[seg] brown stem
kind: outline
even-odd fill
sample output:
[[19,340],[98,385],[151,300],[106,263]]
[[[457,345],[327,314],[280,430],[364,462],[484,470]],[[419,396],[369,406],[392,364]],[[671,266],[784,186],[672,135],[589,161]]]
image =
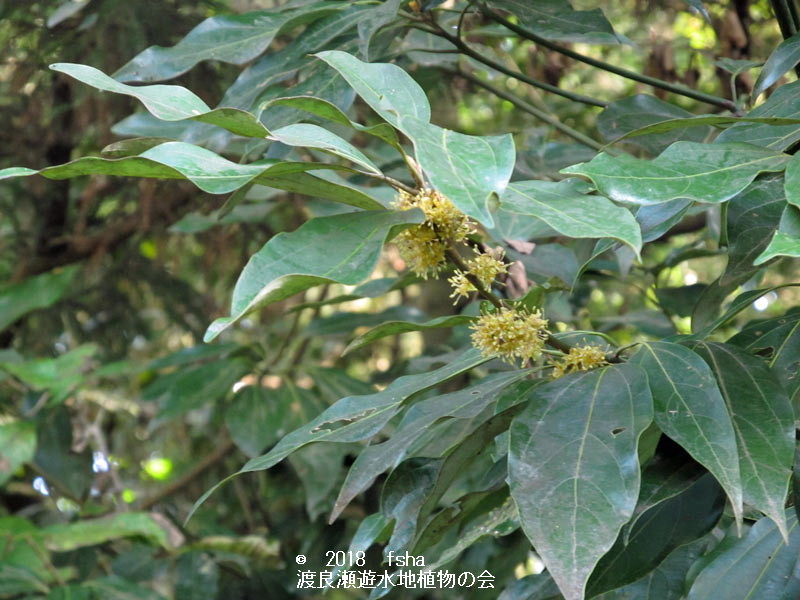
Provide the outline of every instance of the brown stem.
[[187,472],[179,478],[150,497],[143,500],[139,504],[139,510],[148,510],[161,501],[186,487],[201,475],[207,470],[225,458],[234,448],[234,442],[230,439],[226,439],[210,454],[203,459]]

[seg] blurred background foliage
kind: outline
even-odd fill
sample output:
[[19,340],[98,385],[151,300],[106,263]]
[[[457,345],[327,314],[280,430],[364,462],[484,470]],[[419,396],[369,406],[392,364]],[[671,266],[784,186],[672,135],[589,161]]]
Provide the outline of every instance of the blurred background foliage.
[[[3,465],[0,494],[0,597],[101,598],[297,598],[295,554],[312,556],[308,569],[322,569],[322,549],[345,549],[360,519],[374,512],[380,499],[370,489],[330,526],[326,519],[350,458],[347,447],[310,446],[270,471],[237,478],[201,507],[187,527],[182,524],[189,507],[210,486],[342,395],[367,392],[403,373],[426,368],[422,347],[445,349],[453,343],[442,330],[387,339],[343,357],[343,350],[356,331],[387,319],[418,320],[452,312],[447,284],[395,278],[404,265],[396,254],[386,253],[368,289],[328,285],[275,305],[244,321],[222,344],[202,345],[203,330],[224,311],[235,279],[249,257],[276,232],[294,229],[308,217],[337,209],[290,192],[255,191],[225,216],[217,218],[227,198],[205,194],[185,182],[94,177],[62,181],[19,179],[0,184],[0,427],[24,415],[26,428],[0,429]],[[98,92],[47,68],[52,62],[79,62],[112,74],[145,47],[174,45],[203,18],[275,7],[270,1],[100,0],[20,3],[0,0],[0,168],[21,164],[38,168],[96,154],[117,140],[138,107],[134,99]],[[576,242],[568,252],[550,238],[542,244],[541,280],[565,289],[551,299],[550,320],[609,334],[620,344],[689,330],[689,307],[724,268],[726,255],[718,249],[719,215],[713,209],[697,212],[647,248],[642,263],[630,267],[637,277],[626,278],[612,254],[595,259],[570,295],[566,291],[593,246]],[[608,3],[579,0],[576,9],[603,8],[613,27],[633,45],[570,44],[577,52],[741,103],[747,101],[755,79],[742,60],[758,66],[783,38],[767,0],[705,1],[708,19],[680,0],[624,0]],[[601,144],[598,117],[602,109],[543,92],[495,72],[474,59],[419,51],[437,42],[401,24],[376,37],[371,61],[395,57],[429,93],[436,124],[471,134],[515,133],[519,175],[557,178],[559,168],[590,158],[594,152],[500,96],[527,103]],[[477,15],[468,15],[469,41],[485,55],[530,77],[606,102],[646,92],[668,100],[693,114],[707,109],[702,103],[603,72],[525,41]],[[205,61],[175,80],[215,107],[239,75],[241,66]],[[518,534],[472,546],[463,563],[495,558],[497,573],[526,574],[528,543]],[[798,303],[797,291],[774,292],[743,314],[742,320],[781,314]],[[110,514],[104,535],[57,529],[59,524]],[[767,285],[797,279],[797,263],[783,262],[769,272]],[[303,26],[277,37],[270,52],[286,48],[304,34]],[[28,546],[10,548],[2,537],[30,530]],[[288,93],[297,81],[290,76],[273,84],[272,94]],[[222,152],[237,161],[243,150],[230,143]],[[650,156],[654,148],[637,142],[633,152]],[[372,118],[358,102],[352,109],[361,120]],[[328,598],[361,597],[340,589]],[[446,13],[454,3],[427,2]],[[143,512],[156,517],[143,523],[134,518]],[[375,298],[389,284],[396,290]]]

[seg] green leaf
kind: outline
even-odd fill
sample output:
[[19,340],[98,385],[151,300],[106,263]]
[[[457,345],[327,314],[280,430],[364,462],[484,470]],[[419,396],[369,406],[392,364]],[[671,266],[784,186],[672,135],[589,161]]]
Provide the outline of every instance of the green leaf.
[[759,178],[741,194],[731,200],[728,206],[727,229],[729,243],[728,260],[725,271],[719,278],[719,284],[723,287],[735,287],[751,278],[758,268],[755,262],[768,245],[768,241],[777,230],[786,204],[784,197],[783,178],[776,175],[767,175]]
[[747,71],[764,64],[764,60],[733,59],[725,57],[714,60],[714,65],[726,71],[735,77]]
[[387,0],[377,6],[373,7],[358,24],[359,49],[362,55],[366,60],[370,60],[370,51],[371,41],[377,32],[397,18],[398,10],[405,0]]
[[565,182],[525,181],[509,183],[507,192],[502,196],[502,207],[507,211],[528,216],[542,221],[559,233],[572,238],[610,238],[618,240],[630,246],[638,256],[642,245],[641,231],[639,225],[631,212],[613,203],[605,197],[578,193],[572,190]]
[[794,414],[792,406],[784,390],[765,362],[732,345],[706,342],[694,348],[712,369],[731,417],[736,435],[742,484],[743,501],[774,520],[782,534],[787,537],[784,510],[794,458]]
[[216,597],[219,589],[220,570],[216,561],[206,553],[200,552],[189,552],[180,555],[176,562],[176,576],[174,592],[174,600],[202,600]]
[[[702,477],[708,473],[705,469],[696,462],[686,457],[684,453],[675,453],[675,455],[661,454],[655,454],[651,460],[647,462],[642,470],[642,478],[639,497],[633,517],[623,528],[622,539],[627,544],[631,531],[637,524],[641,516],[660,504],[665,502],[689,489]],[[661,435],[660,429],[654,427],[658,442]]]
[[[786,150],[800,140],[800,127],[793,125],[780,126],[756,123],[741,123],[733,126],[720,134],[714,143],[744,142],[778,150]],[[777,117],[796,118],[800,110],[800,96],[797,92],[800,88],[800,80],[779,87],[765,102],[748,113],[746,117]]]
[[140,100],[152,115],[164,121],[177,121],[188,119],[222,127],[235,134],[250,137],[265,138],[269,133],[266,128],[250,113],[234,108],[221,108],[212,110],[194,93],[180,86],[171,85],[131,86],[118,82],[95,68],[86,65],[66,63],[57,63],[50,66],[52,70],[66,74],[82,82],[101,90],[131,96]]
[[265,50],[280,31],[309,22],[345,8],[345,4],[338,2],[318,2],[309,6],[281,12],[258,11],[237,15],[216,16],[205,20],[191,31],[175,46],[169,47],[152,46],[142,52],[115,73],[114,77],[121,81],[157,81],[173,78],[184,73],[202,61],[214,60],[241,65],[254,59]]
[[639,490],[640,477],[637,454],[638,438],[652,421],[652,406],[646,374],[636,366],[626,364],[567,376],[534,389],[529,406],[512,422],[508,463],[511,492],[520,514],[523,529],[567,600],[583,600],[588,578],[600,559],[613,544],[622,526],[633,514]]
[[795,153],[791,158],[786,168],[784,188],[787,202],[795,207],[800,208],[800,156]]
[[680,199],[687,199],[704,203],[719,203],[728,200],[746,188],[760,172],[782,171],[789,159],[787,155],[744,143],[714,144],[702,144],[691,142],[677,142],[653,160],[638,159],[627,155],[611,156],[603,152],[588,163],[583,163],[564,169],[563,173],[584,175],[593,181],[601,193],[617,201],[646,205]]
[[310,443],[322,441],[335,442],[356,442],[372,437],[399,411],[403,402],[413,395],[434,387],[453,377],[469,370],[487,360],[476,349],[470,349],[460,355],[457,359],[438,369],[418,375],[401,376],[383,390],[366,396],[349,396],[341,399],[309,423],[284,437],[271,451],[264,455],[251,460],[241,469],[239,473],[268,469],[299,448]]
[[[329,169],[348,169],[344,167],[326,163],[284,162],[268,159],[248,164],[237,164],[201,147],[182,142],[168,142],[150,149],[138,156],[118,159],[107,159],[86,157],[58,166],[43,168],[38,174],[50,179],[65,179],[89,174],[176,179],[188,179],[203,191],[214,194],[225,194],[252,183],[257,183],[271,187],[327,198],[362,208],[382,208],[382,205],[362,192],[315,177],[305,172]],[[0,172],[0,179],[20,175],[8,169]],[[23,175],[30,175],[38,172],[31,170]]]
[[386,321],[422,322],[428,317],[419,309],[413,306],[395,305],[377,313],[367,312],[359,312],[339,311],[329,316],[313,319],[303,331],[302,335],[312,337],[334,335],[343,335],[348,336],[352,335],[355,329],[363,327],[373,327],[381,324]]
[[12,421],[0,424],[0,486],[4,485],[24,463],[32,461],[36,450],[36,429],[34,423],[23,421]]
[[785,543],[778,528],[770,518],[762,518],[741,538],[728,538],[707,557],[711,561],[697,574],[686,600],[745,600],[759,598],[782,600],[792,600],[800,596],[800,528],[793,510],[789,508],[786,512],[786,520],[789,531],[789,543]]
[[[22,282],[0,286],[0,332],[21,317],[30,312],[51,306],[63,297],[72,281],[81,268],[76,264],[24,279]],[[0,171],[0,177],[4,171]]]
[[412,140],[418,161],[434,188],[450,199],[457,208],[489,228],[493,227],[494,221],[489,208],[491,199],[502,196],[510,179],[515,163],[515,149],[512,136],[508,134],[500,136],[471,136],[444,129],[411,116],[401,116],[401,128]]
[[675,495],[659,503],[643,513],[632,528],[626,541],[621,536],[609,552],[601,559],[591,577],[588,587],[591,596],[632,583],[651,572],[676,548],[693,541],[708,533],[715,525],[722,514],[725,502],[724,493],[711,474],[706,474]]
[[800,34],[796,34],[781,42],[769,57],[760,72],[753,89],[751,98],[755,99],[768,88],[776,82],[782,76],[797,65],[800,60]]
[[[331,178],[324,176],[329,171],[315,171],[314,175],[308,172],[299,172],[282,175],[271,175],[258,179],[258,183],[273,188],[305,195],[313,197],[326,199],[366,210],[374,210],[385,207],[380,202],[366,193],[362,189],[340,178]],[[329,165],[315,165],[313,170],[322,167],[327,169]]]
[[157,401],[160,405],[159,417],[164,418],[172,418],[202,406],[207,403],[218,401],[226,396],[238,380],[250,370],[250,364],[242,358],[233,358],[184,368],[159,377],[144,389],[142,397],[148,401]]
[[383,140],[396,148],[400,146],[396,130],[387,123],[382,123],[372,126],[365,126],[351,121],[339,107],[325,99],[309,96],[288,96],[270,100],[264,107],[265,111],[272,107],[285,106],[299,111],[303,111],[373,136]]
[[46,547],[53,551],[63,552],[94,545],[117,539],[134,536],[143,536],[153,543],[166,548],[170,547],[166,531],[147,513],[119,513],[111,516],[94,519],[85,519],[71,523],[61,523],[45,527],[42,531]]
[[[263,99],[265,90],[295,76],[301,68],[310,75],[289,91],[285,88],[278,91],[279,94],[294,95],[309,93],[315,96],[320,96],[319,89],[325,85],[319,78],[327,77],[330,84],[333,78],[306,67],[314,61],[309,55],[330,46],[339,37],[357,24],[359,20],[371,7],[367,5],[350,5],[353,3],[343,3],[344,7],[337,12],[313,23],[304,30],[302,35],[297,37],[280,50],[267,53],[241,72],[233,84],[226,91],[220,104],[250,110],[259,98]],[[351,48],[355,45],[348,40],[335,46]],[[293,92],[299,88],[298,93]]]
[[332,50],[315,54],[341,74],[363,100],[385,120],[393,126],[405,132],[400,120],[408,117],[414,117],[426,124],[430,119],[430,106],[424,90],[401,68],[393,64],[383,63],[366,63],[345,52]]
[[357,148],[339,136],[319,126],[305,123],[300,123],[283,127],[270,133],[271,138],[290,146],[296,146],[319,149],[357,164],[376,174],[381,175],[380,169]]
[[706,537],[690,544],[677,548],[654,570],[644,577],[633,583],[613,591],[595,597],[594,600],[681,600],[685,598],[684,593],[685,581],[691,569],[709,545]]
[[519,24],[544,38],[556,41],[595,44],[618,44],[619,40],[615,34],[612,27],[600,9],[575,11],[566,0],[538,0],[534,3],[523,0],[492,0],[490,6],[509,11],[519,19]]
[[22,362],[0,362],[0,371],[5,371],[13,375],[32,389],[49,391],[53,396],[52,403],[62,402],[73,388],[84,381],[87,364],[98,351],[98,347],[93,344],[83,344],[56,358],[42,358],[32,359]]
[[65,406],[62,404],[48,409],[37,415],[36,422],[37,444],[33,462],[36,470],[47,482],[48,486],[55,487],[58,491],[73,499],[80,499],[87,493],[94,480],[92,469],[92,452],[86,449],[79,453],[73,450],[73,437],[70,413]]
[[423,221],[421,211],[367,211],[312,219],[291,233],[283,232],[271,238],[260,251],[251,257],[238,279],[233,294],[230,317],[218,319],[208,327],[204,340],[210,341],[247,314],[269,303],[273,303],[320,284],[335,282],[353,286],[367,279],[377,262],[384,244],[403,227]]
[[750,290],[739,294],[728,306],[723,314],[692,335],[682,338],[687,342],[693,340],[701,340],[708,337],[711,333],[729,321],[742,311],[752,305],[755,300],[773,291],[786,287],[794,287],[800,285],[796,283],[788,283],[762,289]]
[[742,489],[736,435],[731,417],[711,371],[702,358],[684,346],[667,342],[644,343],[638,352],[629,361],[643,368],[647,373],[655,410],[654,420],[661,430],[680,445],[698,462],[707,468],[718,480],[729,496],[737,521],[741,519],[742,509]]
[[686,317],[691,315],[692,307],[696,305],[698,299],[703,292],[707,288],[707,284],[693,284],[688,286],[656,288],[654,291],[660,305],[664,309],[675,315]]
[[331,516],[331,521],[336,519],[343,509],[360,493],[368,487],[380,474],[396,465],[404,458],[409,447],[422,436],[432,426],[444,418],[472,418],[479,414],[486,406],[495,401],[499,394],[512,383],[525,375],[524,370],[497,374],[485,378],[477,384],[458,391],[420,401],[408,410],[392,435],[387,441],[364,448],[354,462],[340,491]]
[[546,571],[539,574],[529,575],[515,581],[505,588],[498,598],[498,600],[561,600],[563,597],[559,592],[556,584]]
[[800,319],[800,312],[792,311],[782,316],[771,319],[754,321],[746,325],[738,334],[731,338],[728,342],[737,345],[753,354],[765,354],[768,358],[768,365],[789,394],[791,400],[796,401],[800,392],[800,379],[797,375],[800,364]]
[[754,265],[761,265],[774,258],[781,256],[785,256],[797,258],[800,257],[800,210],[795,206],[786,206],[782,216],[778,227],[768,245],[758,257],[754,260]]
[[385,337],[392,336],[414,331],[424,331],[432,329],[457,327],[471,322],[476,318],[463,315],[449,315],[435,318],[426,322],[420,323],[405,321],[389,321],[381,324],[360,335],[350,342],[343,352],[345,354],[359,349]]
[[128,139],[118,141],[108,145],[101,150],[102,157],[115,159],[138,155],[154,147],[167,142],[174,141],[172,138],[166,137],[149,136],[147,137],[139,137]]
[[343,479],[345,457],[355,450],[352,446],[345,444],[318,443],[305,446],[292,453],[287,459],[296,473],[302,484],[304,492],[306,511],[310,519],[314,520],[331,509],[337,490]]
[[426,564],[426,569],[436,570],[456,558],[465,550],[487,535],[493,535],[497,536],[499,532],[509,533],[518,527],[518,510],[512,498],[508,497],[500,505],[469,520],[458,536],[453,545],[449,547],[431,564]]
[[277,389],[271,389],[258,385],[250,385],[237,393],[231,405],[225,412],[225,421],[232,438],[238,447],[249,457],[259,456],[267,447],[275,443],[289,431],[305,423],[320,411],[319,402],[314,402],[294,386],[283,386]]
[[92,598],[102,598],[106,600],[164,600],[163,596],[145,585],[141,585],[134,583],[116,575],[112,575],[107,577],[100,577],[89,580],[82,584],[84,588],[91,590],[94,594]]
[[[637,95],[612,102],[597,118],[596,127],[607,142],[612,143],[628,137],[631,132],[638,131],[653,124],[670,120],[692,117],[691,113],[675,105],[646,94]],[[682,140],[697,142],[703,142],[710,131],[708,127],[685,128],[656,133],[640,134],[634,139],[628,139],[629,143],[637,146],[654,155],[666,149],[670,144]]]
[[730,242],[728,250],[728,262],[722,275],[708,286],[697,300],[691,315],[692,330],[697,331],[703,328],[717,317],[722,303],[730,294],[752,277],[760,269],[753,263],[769,244],[769,240],[778,227],[782,210],[786,203],[783,197],[782,177],[775,175],[768,175],[759,178],[744,191],[729,202],[727,218],[727,236]]
[[679,118],[656,122],[646,126],[631,131],[612,141],[614,143],[634,137],[644,135],[662,133],[700,126],[710,126],[733,125],[739,123],[757,123],[775,126],[788,125],[795,126],[800,124],[800,119],[780,117],[744,117],[709,115],[701,115],[684,118]]

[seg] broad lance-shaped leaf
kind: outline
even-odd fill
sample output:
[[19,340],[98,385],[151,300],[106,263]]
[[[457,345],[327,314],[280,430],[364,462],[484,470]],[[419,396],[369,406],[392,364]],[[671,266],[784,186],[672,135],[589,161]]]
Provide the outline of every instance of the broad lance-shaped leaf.
[[169,548],[170,544],[168,540],[167,532],[151,515],[144,513],[118,513],[114,515],[92,519],[87,519],[72,523],[58,523],[47,527],[41,530],[45,544],[49,549],[62,552],[93,545],[120,538],[136,536],[146,537],[154,543]]
[[[800,380],[797,376],[798,358],[800,354],[800,309],[796,306],[783,315],[764,320],[760,319],[751,322],[744,326],[738,334],[728,340],[728,343],[737,345],[750,353],[769,357],[768,366],[782,384],[793,401],[800,393]],[[796,469],[800,469],[800,463],[796,463]]]
[[774,258],[781,256],[787,256],[796,258],[800,257],[800,208],[793,205],[789,205],[785,207],[778,227],[768,245],[760,255],[754,260],[754,265],[760,265]]
[[763,92],[777,81],[782,76],[797,65],[800,60],[800,34],[796,34],[782,41],[769,57],[760,72],[752,93],[752,98],[755,99]]
[[335,519],[354,497],[370,486],[377,476],[398,464],[404,457],[409,447],[418,439],[435,423],[447,417],[465,419],[474,417],[493,401],[500,392],[516,380],[526,376],[526,371],[513,371],[485,377],[480,383],[455,392],[420,401],[409,409],[390,438],[382,443],[371,445],[363,449],[348,472],[347,477],[340,491],[331,516],[331,521]]
[[311,96],[289,96],[271,100],[264,106],[264,110],[277,106],[285,106],[299,111],[303,111],[331,121],[377,137],[396,147],[400,146],[397,131],[387,123],[382,123],[372,126],[366,126],[353,122],[339,107],[325,99]]
[[451,362],[438,369],[421,374],[400,377],[380,392],[362,396],[349,396],[341,399],[313,420],[286,436],[267,454],[253,459],[243,466],[239,473],[268,469],[299,448],[313,442],[356,442],[373,437],[397,413],[403,402],[413,395],[432,388],[487,361],[476,349],[469,349]]
[[740,522],[742,511],[742,489],[736,436],[731,417],[710,368],[696,353],[681,345],[667,342],[642,343],[640,350],[628,361],[643,368],[647,373],[655,409],[654,418],[656,423],[663,432],[679,444],[714,475],[728,494],[736,519]]
[[414,331],[422,331],[439,328],[448,328],[457,326],[467,324],[475,320],[475,317],[463,315],[450,315],[448,316],[438,317],[429,321],[421,323],[416,323],[409,321],[389,321],[372,328],[364,333],[360,335],[348,344],[343,353],[343,355],[370,344],[377,340],[388,336],[392,336]]
[[11,421],[0,424],[0,486],[4,485],[24,463],[32,461],[36,451],[36,427],[33,422],[25,421]]
[[519,19],[519,24],[544,38],[557,41],[596,44],[618,44],[619,42],[609,22],[600,9],[577,11],[565,0],[537,0],[533,2],[526,0],[493,0],[487,5],[509,11]]
[[[736,142],[744,142],[778,150],[788,149],[800,139],[800,127],[793,125],[773,125],[757,123],[739,123],[722,132],[713,143],[718,144]],[[800,112],[800,80],[781,86],[763,103],[748,113],[746,117],[775,117],[796,118]]]
[[[648,94],[638,94],[633,96],[612,102],[597,118],[596,125],[605,140],[610,143],[618,141],[643,128],[660,122],[693,117],[692,113]],[[697,127],[662,133],[655,133],[629,140],[630,144],[639,146],[652,155],[656,155],[678,140],[702,142],[711,130],[707,127]]]
[[179,121],[188,119],[222,127],[238,135],[250,137],[264,138],[270,133],[251,113],[233,108],[220,108],[212,110],[201,99],[188,89],[174,85],[131,86],[118,82],[95,68],[86,65],[66,63],[57,63],[50,66],[52,70],[64,73],[82,82],[101,90],[131,96],[140,100],[151,114],[157,118],[166,121]]
[[284,162],[272,159],[263,160],[248,164],[236,164],[204,148],[182,142],[168,142],[152,148],[137,156],[115,159],[84,157],[68,163],[38,170],[16,167],[0,170],[0,179],[38,174],[50,179],[64,179],[93,174],[171,179],[188,179],[205,192],[216,194],[229,193],[251,183],[257,183],[270,187],[326,198],[365,209],[376,209],[383,208],[382,204],[359,190],[330,182],[312,175],[307,171],[336,170],[352,170],[347,167],[326,163]]
[[633,514],[639,492],[640,478],[637,450],[639,437],[652,421],[653,409],[645,371],[633,365],[624,364],[566,376],[534,389],[528,407],[511,424],[508,464],[511,492],[520,514],[523,529],[567,600],[583,600],[587,581],[599,560],[613,545],[622,526]]
[[563,169],[562,173],[583,175],[591,179],[601,193],[617,201],[645,205],[684,199],[707,203],[720,203],[728,200],[746,188],[760,172],[782,171],[789,159],[788,155],[744,143],[708,144],[689,142],[676,142],[657,157],[651,160],[638,159],[628,155],[611,156],[603,152],[591,161]]
[[400,121],[406,117],[413,117],[427,123],[430,119],[430,106],[425,92],[408,73],[396,65],[385,63],[366,63],[345,52],[332,50],[315,54],[340,73],[362,99],[386,121],[401,131],[405,131]]
[[578,193],[564,182],[525,181],[510,183],[502,199],[502,208],[510,212],[527,215],[539,219],[561,234],[574,238],[612,238],[627,244],[638,254],[641,248],[642,240],[640,227],[632,213],[626,209],[615,204],[605,197]]
[[157,81],[173,78],[186,72],[200,62],[207,60],[214,60],[241,65],[250,61],[262,53],[282,29],[304,24],[345,8],[348,3],[334,2],[317,2],[310,5],[280,12],[257,11],[238,15],[217,16],[204,20],[173,47],[152,46],[143,51],[114,74],[115,78],[121,81]]
[[516,154],[513,139],[510,134],[499,136],[471,136],[444,129],[416,118],[403,116],[401,120],[402,129],[413,142],[417,159],[434,188],[450,199],[457,208],[489,228],[494,227],[494,220],[490,212],[490,200],[502,196],[510,179],[515,164]]
[[372,39],[378,31],[395,20],[399,9],[404,0],[387,0],[383,3],[371,8],[365,16],[358,24],[359,49],[364,58],[369,60],[370,56],[370,47]]
[[790,539],[786,544],[773,520],[765,517],[756,522],[744,537],[739,538],[731,534],[715,549],[704,557],[705,565],[696,577],[687,596],[687,600],[754,600],[758,599],[783,600],[794,600],[800,596],[800,529],[794,510],[790,507],[785,514]]
[[196,501],[187,517],[187,522],[197,509],[219,487],[238,474],[270,468],[300,448],[314,442],[337,442],[346,443],[362,441],[375,435],[397,414],[406,400],[416,394],[432,388],[487,361],[476,348],[464,352],[440,368],[425,373],[400,377],[381,391],[371,394],[344,397],[328,408],[315,419],[289,434],[265,455],[251,459],[237,472],[218,483],[206,492]]
[[319,149],[355,163],[376,174],[381,174],[380,169],[357,148],[339,136],[317,125],[304,123],[299,123],[284,127],[272,132],[270,137],[289,146],[296,146]]
[[710,126],[733,125],[740,123],[754,123],[778,126],[789,125],[793,126],[800,125],[800,119],[780,117],[744,117],[709,115],[702,115],[690,117],[670,119],[653,123],[631,131],[613,140],[613,143],[642,135],[664,133],[676,130],[700,126]]
[[731,416],[738,446],[743,501],[773,519],[783,535],[787,536],[784,509],[794,457],[794,412],[786,393],[765,362],[730,344],[701,343],[695,349],[712,369]]
[[0,290],[0,332],[29,312],[39,309],[46,308],[59,301],[62,296],[66,293],[72,281],[80,270],[79,265],[72,265],[24,279],[18,283],[3,286]]
[[620,536],[610,551],[599,562],[589,581],[590,596],[632,583],[646,575],[656,567],[676,548],[693,541],[708,533],[718,522],[725,505],[725,494],[710,473],[706,472],[703,476],[683,490],[648,509],[631,529],[629,537]]
[[249,261],[240,275],[234,289],[230,317],[220,318],[209,326],[204,338],[207,343],[249,313],[267,304],[278,301],[322,283],[338,282],[347,285],[355,285],[367,279],[377,263],[383,245],[404,227],[422,221],[423,217],[420,211],[392,211],[385,210],[341,214],[309,220],[293,232],[283,232],[271,238]]

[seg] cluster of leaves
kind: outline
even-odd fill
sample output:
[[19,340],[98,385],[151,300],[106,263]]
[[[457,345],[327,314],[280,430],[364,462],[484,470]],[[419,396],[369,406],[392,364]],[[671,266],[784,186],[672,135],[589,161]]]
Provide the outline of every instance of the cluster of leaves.
[[[796,598],[800,593],[798,505],[796,423],[800,402],[800,312],[790,307],[800,247],[800,160],[793,152],[800,139],[799,83],[778,83],[800,60],[793,13],[775,11],[786,40],[771,53],[749,94],[739,93],[735,79],[761,62],[728,59],[717,63],[733,84],[728,98],[608,64],[593,50],[582,55],[567,44],[623,46],[627,43],[599,10],[576,11],[565,2],[346,2],[296,1],[272,10],[208,18],[172,47],[151,46],[111,76],[84,64],[56,63],[52,69],[99,90],[132,97],[145,108],[114,126],[126,137],[102,152],[38,170],[19,166],[0,170],[0,178],[114,176],[187,181],[209,195],[231,194],[214,214],[190,212],[171,227],[178,235],[267,218],[277,231],[250,257],[233,286],[229,311],[209,324],[202,342],[152,360],[111,361],[98,344],[66,344],[56,357],[30,356],[11,336],[0,353],[3,391],[13,398],[0,421],[0,482],[21,491],[34,478],[55,505],[29,519],[24,510],[0,518],[0,597],[153,597],[172,584],[176,595],[300,596],[293,556],[303,552],[312,571],[328,569],[322,548],[368,552],[370,569],[383,570],[389,552],[424,556],[426,569],[493,573],[495,589],[463,591],[468,597],[516,599]],[[121,476],[125,466],[102,422],[110,411],[120,421],[144,420],[143,439],[161,428],[193,428],[212,453],[153,497],[136,500]],[[436,125],[435,74],[444,72],[480,87],[483,100],[547,123],[555,142],[523,128],[517,135],[470,135]],[[570,91],[517,70],[514,58],[534,46],[694,101],[697,114],[651,95],[639,94],[610,101]],[[91,266],[70,265],[30,274],[0,289],[0,328],[7,329],[68,303]],[[408,252],[420,231],[438,246],[433,272],[467,278],[455,308],[437,283],[407,272],[391,241],[401,235]],[[181,77],[205,60],[244,66],[214,109],[186,87],[152,83]],[[532,102],[512,90],[522,84],[554,95],[562,102],[604,108],[595,121],[603,142],[557,118],[537,95]],[[169,496],[192,483],[236,449],[251,459],[188,506],[170,504]],[[434,193],[478,226],[447,235],[432,214],[401,199]],[[452,242],[455,237],[479,256],[505,257],[485,278]],[[302,195],[309,218],[299,225],[278,215],[281,206]],[[416,294],[441,297],[437,318],[403,304]],[[387,307],[381,312],[324,312],[364,298]],[[399,341],[452,329],[444,344],[414,345]],[[344,597],[412,594],[407,590],[329,590]],[[780,311],[752,320],[747,312],[773,299]],[[485,75],[496,71],[519,83],[505,91]],[[93,466],[111,479],[109,492],[92,476]],[[74,440],[71,419],[78,421],[85,440]],[[511,338],[524,340],[526,351],[506,347]],[[523,358],[522,367],[496,358]],[[304,505],[294,499],[302,483]]]

